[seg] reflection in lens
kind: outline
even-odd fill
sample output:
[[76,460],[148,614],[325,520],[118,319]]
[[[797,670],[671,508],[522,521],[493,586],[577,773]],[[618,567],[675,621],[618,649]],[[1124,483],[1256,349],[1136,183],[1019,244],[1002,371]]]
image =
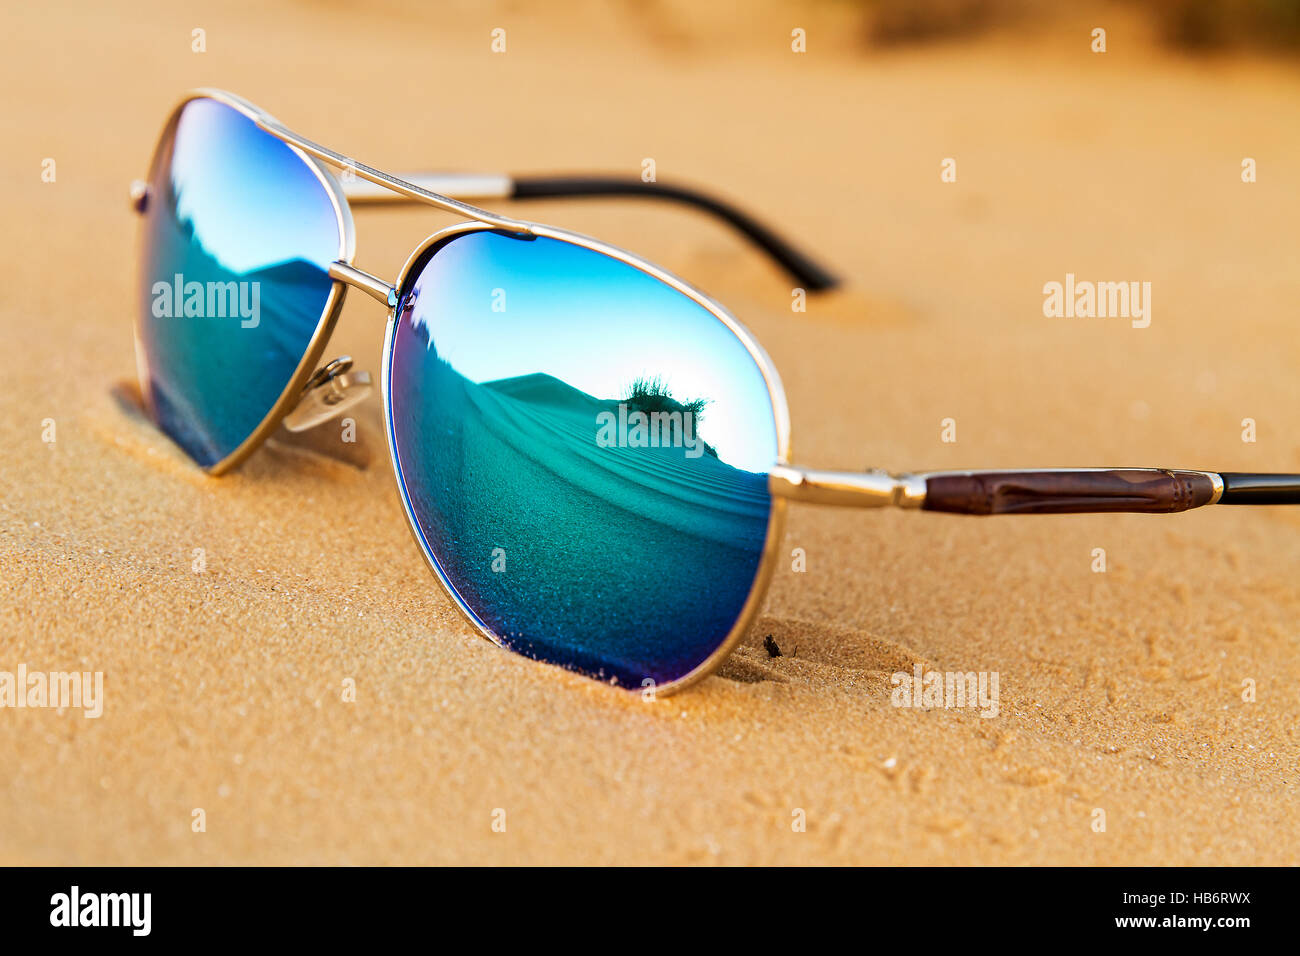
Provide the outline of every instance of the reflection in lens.
[[521,653],[633,689],[649,679],[660,685],[687,675],[727,640],[758,573],[771,511],[766,475],[778,452],[773,409],[764,376],[740,340],[709,311],[675,289],[618,260],[560,240],[477,231],[455,236],[413,273],[400,307],[389,360],[391,434],[404,493],[423,542],[459,598],[503,644]]
[[340,253],[339,221],[326,188],[300,156],[235,109],[212,99],[195,99],[185,105],[153,168],[147,205],[137,333],[143,388],[157,422],[200,465],[210,466],[227,457],[258,427],[288,385],[319,323],[331,286],[327,267]]

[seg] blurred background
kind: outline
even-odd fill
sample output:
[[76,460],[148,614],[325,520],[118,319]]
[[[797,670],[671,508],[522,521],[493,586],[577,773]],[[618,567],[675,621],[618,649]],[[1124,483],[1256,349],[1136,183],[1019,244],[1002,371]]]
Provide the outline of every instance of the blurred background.
[[1291,0],[1132,0],[1109,3],[1084,2],[1064,4],[1041,0],[921,0],[911,3],[901,0],[861,0],[857,5],[864,38],[880,44],[920,41],[948,36],[966,36],[1001,27],[1064,19],[1083,12],[1104,16],[1123,11],[1143,19],[1162,40],[1175,48],[1209,50],[1256,48],[1292,51],[1300,40],[1300,5]]

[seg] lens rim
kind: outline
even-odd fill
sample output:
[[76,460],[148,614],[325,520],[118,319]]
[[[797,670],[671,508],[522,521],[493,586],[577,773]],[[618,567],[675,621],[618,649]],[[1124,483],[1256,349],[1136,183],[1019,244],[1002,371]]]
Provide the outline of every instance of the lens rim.
[[[305,353],[284,389],[258,426],[228,456],[203,470],[209,475],[216,476],[226,473],[246,460],[274,431],[283,419],[297,404],[308,379],[316,369],[340,315],[347,291],[346,283],[334,279]],[[280,125],[270,114],[236,95],[218,89],[200,88],[186,92],[172,109],[154,148],[146,182],[154,182],[161,162],[170,161],[171,149],[180,116],[186,106],[194,100],[209,99],[235,110],[265,129],[266,124]],[[325,188],[335,215],[340,239],[337,261],[350,265],[355,255],[356,239],[352,215],[340,183],[323,163],[292,144],[281,140],[313,173]],[[141,315],[134,309],[133,328],[138,384],[147,415],[166,436],[149,399],[148,374],[141,339]],[[137,281],[143,281],[144,255],[147,229],[142,222],[137,239]]]
[[[775,366],[754,335],[719,302],[665,270],[621,248],[575,232],[539,224],[530,224],[531,235],[561,241],[605,256],[632,267],[665,284],[702,306],[735,335],[758,367],[768,391],[777,439],[777,454],[772,466],[789,465],[792,457],[790,420],[784,389]],[[676,693],[709,675],[731,653],[754,621],[769,587],[784,528],[786,498],[773,493],[765,540],[758,569],[739,615],[723,642],[692,670],[678,679],[654,687],[655,696]],[[386,435],[394,477],[410,533],[441,586],[464,617],[491,643],[511,651],[464,601],[431,552],[417,524],[414,511],[402,477],[393,425],[390,367],[397,326],[397,305],[389,313],[381,365],[381,392]],[[425,264],[446,243],[462,235],[485,230],[509,234],[484,222],[461,222],[429,235],[409,256],[396,281],[396,300],[399,304]],[[595,680],[546,660],[537,662],[589,680]],[[625,693],[643,694],[643,688],[616,688]]]

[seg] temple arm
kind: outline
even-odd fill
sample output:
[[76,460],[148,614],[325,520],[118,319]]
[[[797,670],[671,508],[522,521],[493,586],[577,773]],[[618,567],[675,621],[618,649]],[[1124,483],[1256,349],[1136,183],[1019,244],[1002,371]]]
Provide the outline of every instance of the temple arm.
[[[408,174],[398,178],[434,193],[460,200],[609,197],[620,196],[678,202],[709,213],[732,226],[768,255],[807,291],[823,291],[834,287],[839,281],[834,275],[780,236],[741,210],[719,199],[687,187],[609,176],[513,177],[496,174]],[[351,204],[405,202],[411,199],[366,180],[355,178],[342,182],[344,192]]]
[[882,472],[859,473],[815,471],[778,465],[769,472],[769,488],[773,494],[799,501],[858,507],[894,506],[962,514],[1176,513],[1211,504],[1300,504],[1300,475],[1229,473],[1145,468],[1087,469],[1048,469],[1028,471],[964,471],[895,476]]

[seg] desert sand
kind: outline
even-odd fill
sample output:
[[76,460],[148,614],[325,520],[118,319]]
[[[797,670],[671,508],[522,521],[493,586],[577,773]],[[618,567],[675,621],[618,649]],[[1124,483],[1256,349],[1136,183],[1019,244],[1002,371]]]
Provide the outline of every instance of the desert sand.
[[[545,6],[379,3],[366,15],[319,3],[243,3],[217,13],[184,4],[17,6],[5,11],[1,329],[8,362],[0,395],[0,667],[103,671],[104,714],[0,709],[0,862],[9,864],[466,863],[1295,864],[1300,695],[1300,509],[1211,507],[1180,516],[967,517],[790,507],[784,551],[805,550],[805,573],[783,558],[754,631],[715,677],[653,704],[497,649],[476,635],[433,580],[403,521],[375,399],[357,413],[359,444],[273,441],[230,476],[209,479],[138,411],[131,330],[136,223],[125,201],[171,105],[186,88],[217,85],[250,99],[301,132],[383,168],[628,173],[653,157],[660,177],[714,188],[799,240],[846,277],[845,287],[792,313],[790,282],[723,227],[682,209],[622,201],[513,204],[501,208],[631,247],[720,299],[759,336],[783,373],[800,464],[851,469],[1129,465],[1300,472],[1296,239],[1300,210],[1300,73],[1294,64],[1243,54],[1194,60],[1160,47],[1139,22],[1108,13],[1109,51],[1089,52],[1090,20],[921,47],[870,48],[846,26],[843,5],[735,7],[692,16],[689,4]],[[890,674],[915,667],[1000,674],[1000,713],[892,707]],[[1043,285],[1066,277],[1151,283],[1151,321],[1043,317]],[[418,241],[451,220],[432,210],[357,210],[359,266],[391,280]],[[331,350],[377,373],[384,310],[352,294]],[[790,52],[791,28],[808,29],[808,53]],[[507,29],[507,52],[490,52],[493,28]],[[1258,182],[1241,182],[1244,157],[1257,160]],[[957,182],[940,181],[943,159],[956,159]],[[206,53],[191,51],[193,29],[206,30]]]

